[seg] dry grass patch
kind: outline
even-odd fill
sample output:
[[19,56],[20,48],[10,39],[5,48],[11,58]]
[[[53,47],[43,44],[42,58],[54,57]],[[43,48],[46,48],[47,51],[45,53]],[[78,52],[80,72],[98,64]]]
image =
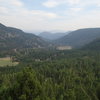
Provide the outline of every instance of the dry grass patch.
[[0,67],[3,67],[8,65],[9,66],[14,66],[18,64],[18,62],[12,62],[11,58],[10,57],[6,57],[4,58],[0,58]]

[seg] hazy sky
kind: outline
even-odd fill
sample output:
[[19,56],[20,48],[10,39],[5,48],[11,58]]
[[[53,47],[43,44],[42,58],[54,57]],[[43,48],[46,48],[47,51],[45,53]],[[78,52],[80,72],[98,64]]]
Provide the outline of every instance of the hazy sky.
[[52,30],[72,30],[81,28],[94,27],[100,27],[100,0],[0,0],[0,23],[2,23],[6,25],[16,27],[21,29],[30,31],[39,30],[47,30],[45,31]]

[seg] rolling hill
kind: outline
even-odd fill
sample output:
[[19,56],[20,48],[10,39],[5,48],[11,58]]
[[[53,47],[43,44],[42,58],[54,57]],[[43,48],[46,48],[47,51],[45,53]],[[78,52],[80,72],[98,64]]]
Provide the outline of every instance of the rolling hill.
[[0,24],[0,51],[5,50],[19,49],[24,48],[43,48],[48,46],[48,43],[44,41],[44,40],[39,37],[35,35],[30,33],[26,33],[21,30],[16,28],[8,27],[2,24]]
[[83,46],[91,42],[97,38],[99,38],[100,36],[100,28],[89,28],[85,29],[81,29],[74,31],[67,35],[61,38],[54,41],[54,43],[58,44],[59,45],[64,45],[67,46],[65,45],[70,46],[74,48],[78,48]]

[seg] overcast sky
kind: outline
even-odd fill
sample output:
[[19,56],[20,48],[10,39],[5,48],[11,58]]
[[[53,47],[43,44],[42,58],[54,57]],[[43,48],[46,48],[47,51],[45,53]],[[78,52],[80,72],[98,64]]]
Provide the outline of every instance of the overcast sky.
[[94,27],[100,27],[100,0],[0,0],[0,23],[2,23],[8,26],[11,26],[16,27],[22,29],[26,31],[44,30],[48,31],[51,30],[65,30],[63,31],[72,30],[83,28]]

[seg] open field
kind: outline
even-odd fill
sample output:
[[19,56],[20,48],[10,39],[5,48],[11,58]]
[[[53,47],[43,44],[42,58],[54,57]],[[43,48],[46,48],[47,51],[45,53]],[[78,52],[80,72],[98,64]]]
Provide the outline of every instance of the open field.
[[73,48],[70,46],[61,46],[57,47],[57,50],[71,50]]
[[8,65],[9,66],[14,66],[18,64],[18,62],[11,62],[13,61],[9,58],[11,57],[5,57],[7,58],[0,58],[0,67],[3,67]]

